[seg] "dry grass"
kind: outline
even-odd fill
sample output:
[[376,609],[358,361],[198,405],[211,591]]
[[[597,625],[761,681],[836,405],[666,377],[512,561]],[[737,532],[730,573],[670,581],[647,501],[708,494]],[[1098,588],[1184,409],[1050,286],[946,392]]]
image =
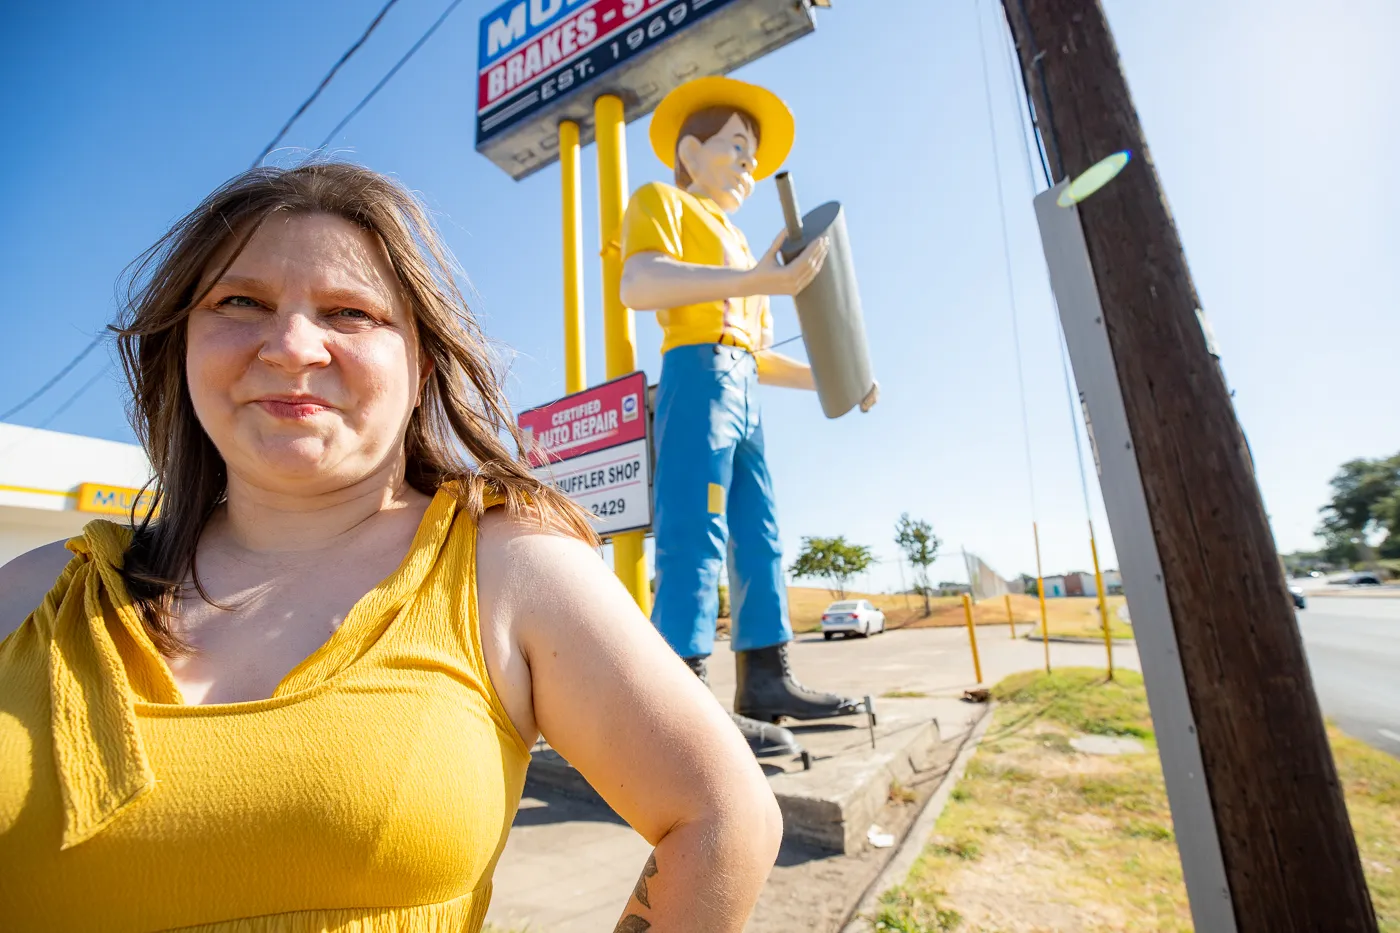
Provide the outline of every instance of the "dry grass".
[[[1051,675],[1021,673],[993,688],[1001,705],[991,728],[937,824],[935,834],[905,883],[887,895],[871,929],[896,933],[931,933],[954,930],[1017,933],[1066,930],[1141,933],[1192,930],[1171,820],[1140,675],[1123,671],[1116,682],[1105,684],[1099,671],[1066,668]],[[1400,762],[1331,729],[1330,734],[1382,932],[1400,933]],[[1136,736],[1147,746],[1144,754],[1110,757],[1084,755],[1071,748],[1070,738],[1083,733]]]
[[[931,599],[931,613],[925,617],[922,598],[914,595],[893,595],[850,592],[847,599],[867,599],[884,612],[890,629],[953,626],[966,625],[961,599],[954,597],[936,597]],[[1093,598],[1072,597],[1046,600],[1048,624],[1052,635],[1095,637],[1100,635],[1097,600]],[[794,632],[807,632],[819,630],[822,611],[835,600],[828,590],[820,588],[788,587],[789,610]],[[1026,633],[1039,624],[1039,601],[1035,596],[1011,595],[1010,600],[1018,632]],[[1007,628],[1007,615],[1004,601],[999,598],[978,604],[973,611],[976,625]],[[1117,616],[1117,610],[1126,602],[1122,596],[1109,596],[1107,600],[1111,621],[1111,632],[1115,639],[1132,638],[1132,629]]]

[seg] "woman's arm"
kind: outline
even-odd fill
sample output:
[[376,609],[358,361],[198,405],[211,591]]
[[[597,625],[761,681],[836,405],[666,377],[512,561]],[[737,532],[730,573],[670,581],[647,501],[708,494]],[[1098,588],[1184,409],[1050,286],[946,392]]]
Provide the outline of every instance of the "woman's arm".
[[775,860],[781,838],[781,818],[773,795],[750,750],[718,702],[659,636],[599,556],[578,540],[545,534],[491,512],[483,523],[478,561],[482,626],[493,680],[514,722],[528,741],[538,729],[621,816],[655,847],[616,930],[658,933],[740,931]]
[[792,262],[785,265],[778,259],[778,252],[787,234],[781,234],[751,270],[683,262],[665,253],[652,251],[635,253],[625,261],[620,287],[620,297],[625,305],[635,310],[654,310],[756,295],[796,295],[804,289],[820,270],[828,251],[828,239],[823,237],[808,245]]
[[41,603],[73,556],[66,548],[64,541],[57,541],[23,553],[0,567],[0,642],[9,636]]

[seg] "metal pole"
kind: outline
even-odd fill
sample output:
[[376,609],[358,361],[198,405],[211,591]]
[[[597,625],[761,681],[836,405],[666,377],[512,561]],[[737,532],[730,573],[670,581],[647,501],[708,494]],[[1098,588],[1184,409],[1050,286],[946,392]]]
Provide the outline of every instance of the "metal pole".
[[982,683],[983,679],[975,631],[971,599],[968,594],[962,594],[962,599],[969,636],[976,679],[976,683]]
[[[633,312],[622,304],[620,293],[622,265],[620,246],[621,223],[627,197],[624,108],[620,97],[609,94],[598,97],[594,105],[597,148],[599,207],[605,340],[606,377],[611,380],[636,370],[636,346]],[[615,571],[644,613],[650,613],[650,590],[647,575],[642,531],[618,534],[612,538]]]
[[1008,623],[1010,631],[1010,637],[1014,640],[1016,636],[1015,622],[1010,599],[1010,594],[1004,594],[1004,598],[1007,614]]
[[[1215,353],[1201,326],[1200,300],[1099,0],[1004,0],[1054,186],[1034,200],[1058,311],[1099,456],[1101,489],[1127,593],[1195,929],[1225,933],[1328,930],[1374,933],[1379,927],[1300,635],[1248,449]],[[1124,150],[1134,159],[1117,178],[1095,189],[1067,190],[1091,167]]]
[[1039,601],[1041,632],[1044,649],[1045,669],[1046,673],[1051,673],[1051,667],[1048,634],[1048,623],[1038,530],[1038,524],[1033,521],[1033,531],[1035,546],[1037,573],[1037,590]]
[[903,572],[902,557],[897,559],[901,582],[901,589],[904,594],[905,609],[910,610],[909,596]]
[[559,124],[559,143],[561,178],[564,327],[565,394],[577,393],[586,389],[585,347],[584,342],[585,322],[584,313],[581,186],[579,131],[578,123],[566,120]]
[[1096,588],[1104,641],[1107,655],[1107,678],[1111,681],[1114,677],[1113,649],[1103,581],[1096,545],[1096,541],[1092,521],[1090,519],[1089,524],[1091,551],[1095,576]]

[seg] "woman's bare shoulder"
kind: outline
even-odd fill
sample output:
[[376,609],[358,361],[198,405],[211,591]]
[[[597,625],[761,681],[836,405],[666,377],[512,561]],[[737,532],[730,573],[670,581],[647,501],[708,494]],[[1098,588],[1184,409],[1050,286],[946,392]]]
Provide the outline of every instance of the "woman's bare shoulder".
[[489,509],[480,524],[477,554],[477,582],[481,608],[493,610],[496,622],[504,622],[520,636],[528,634],[519,628],[523,624],[531,631],[572,637],[588,629],[583,620],[615,608],[616,590],[625,594],[615,576],[604,563],[596,547],[570,534],[542,526],[530,516],[511,516],[500,508]]
[[0,567],[0,641],[14,631],[43,600],[73,555],[65,548],[65,541],[56,541],[19,555]]
[[557,587],[560,577],[567,579],[575,576],[581,567],[591,568],[599,561],[596,549],[572,535],[542,525],[531,517],[510,515],[502,506],[487,510],[479,525],[478,570],[489,569],[483,584],[493,580],[507,587],[524,583],[531,590],[554,583]]

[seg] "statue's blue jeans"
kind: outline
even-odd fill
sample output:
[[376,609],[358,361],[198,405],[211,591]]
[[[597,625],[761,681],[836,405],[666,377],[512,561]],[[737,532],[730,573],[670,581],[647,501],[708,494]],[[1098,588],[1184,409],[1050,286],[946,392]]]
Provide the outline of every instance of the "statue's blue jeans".
[[668,643],[684,658],[709,656],[713,648],[718,610],[718,578],[727,555],[733,650],[746,651],[792,640],[777,519],[759,409],[756,359],[745,350],[714,343],[676,347],[664,354],[656,402],[654,442],[656,449],[654,536],[657,585],[651,620]]

